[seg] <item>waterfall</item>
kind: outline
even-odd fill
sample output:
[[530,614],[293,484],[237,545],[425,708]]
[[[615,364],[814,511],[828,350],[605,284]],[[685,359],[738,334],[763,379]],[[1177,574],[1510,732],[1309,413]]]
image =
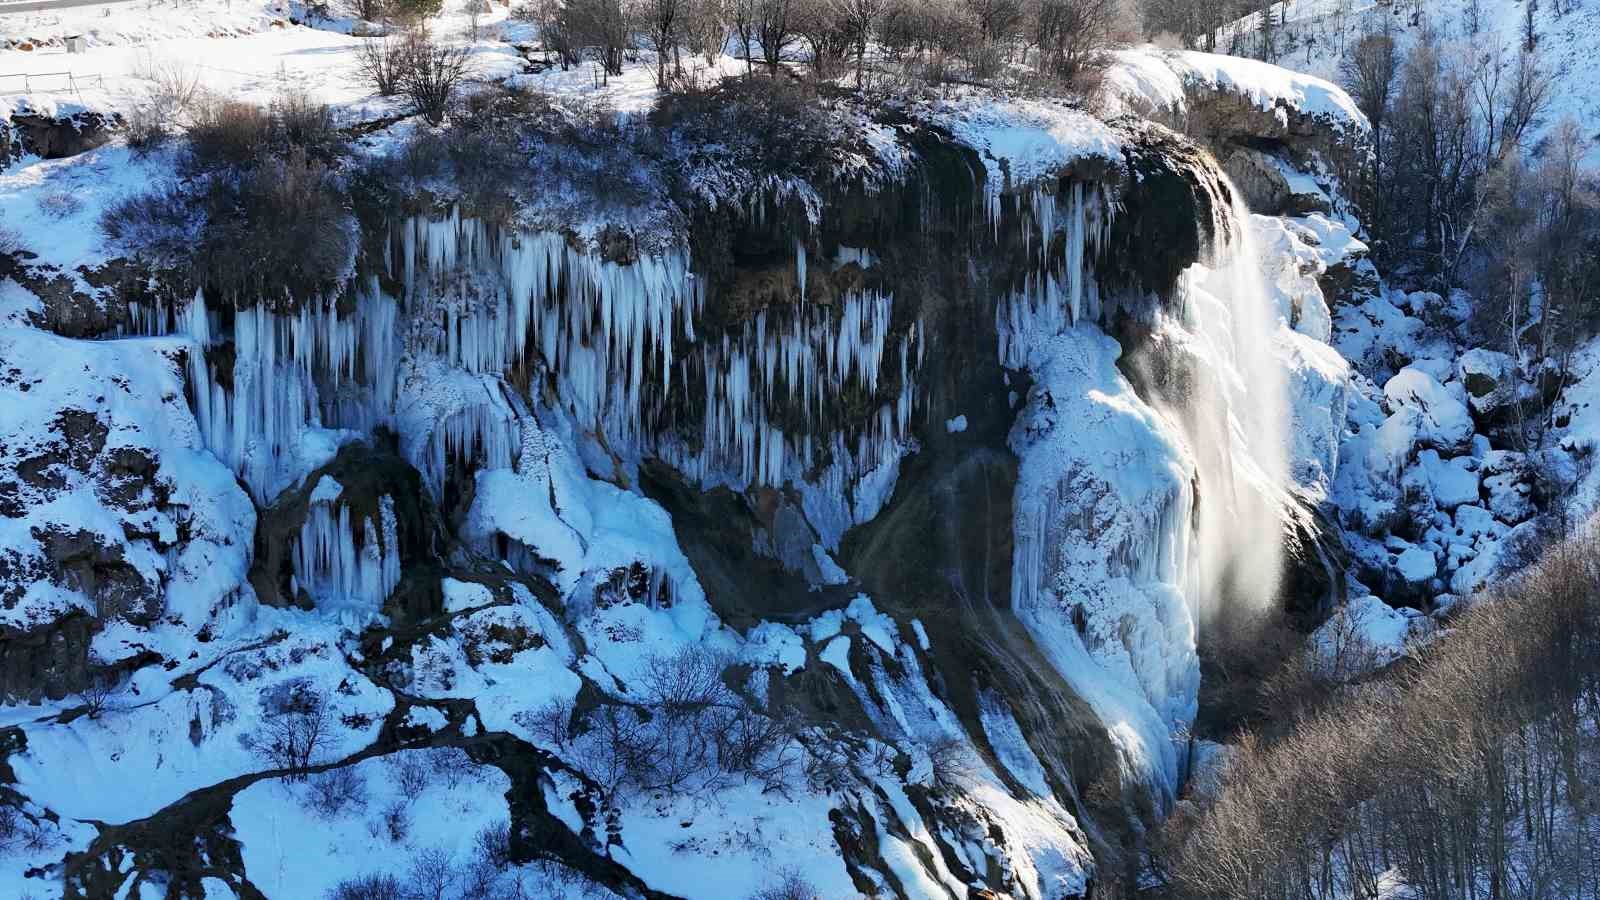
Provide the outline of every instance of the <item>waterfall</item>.
[[1287,479],[1285,367],[1274,351],[1283,319],[1263,278],[1247,209],[1222,207],[1215,233],[1222,235],[1212,259],[1185,272],[1169,305],[1132,304],[1149,336],[1121,346],[1100,329],[1111,326],[1091,266],[1098,253],[1094,210],[1103,202],[1074,189],[1034,214],[1045,247],[1064,232],[1067,240],[1000,300],[996,314],[999,360],[1008,368],[1028,370],[1035,382],[1009,439],[1021,462],[1014,514],[1012,608],[1063,677],[1089,702],[1112,733],[1126,771],[1169,801],[1183,778],[1183,760],[1172,740],[1191,725],[1197,708],[1199,669],[1196,640],[1202,610],[1224,595],[1263,603],[1275,593],[1280,565],[1280,521],[1272,516]]
[[1279,354],[1279,331],[1287,327],[1286,315],[1267,285],[1249,211],[1236,188],[1221,176],[1234,201],[1214,266],[1196,265],[1183,277],[1188,327],[1196,333],[1206,349],[1201,357],[1219,376],[1220,388],[1193,396],[1168,398],[1168,404],[1189,404],[1193,409],[1171,412],[1183,424],[1200,466],[1199,530],[1203,603],[1243,602],[1260,608],[1276,596],[1281,575],[1283,524],[1282,501],[1291,482],[1287,369]]

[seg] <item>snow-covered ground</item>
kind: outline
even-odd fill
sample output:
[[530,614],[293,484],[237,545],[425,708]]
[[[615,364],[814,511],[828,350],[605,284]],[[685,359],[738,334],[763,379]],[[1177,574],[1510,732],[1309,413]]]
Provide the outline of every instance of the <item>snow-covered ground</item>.
[[[963,896],[979,881],[1037,900],[1081,894],[1095,873],[1062,750],[1031,735],[1007,685],[977,686],[972,723],[934,665],[945,637],[849,584],[840,538],[892,502],[902,457],[913,451],[924,322],[902,323],[887,293],[843,292],[791,326],[760,314],[698,346],[703,299],[684,236],[623,263],[587,251],[609,219],[495,229],[452,208],[395,224],[385,276],[281,315],[262,306],[208,313],[203,294],[150,318],[152,336],[71,340],[34,329],[45,301],[15,280],[0,282],[0,508],[0,588],[0,626],[51,629],[73,615],[105,620],[91,644],[96,664],[128,663],[103,699],[91,688],[0,709],[26,740],[6,761],[52,849],[0,850],[0,890],[59,891],[62,855],[197,793],[218,803],[251,885],[272,897],[319,897],[346,878],[403,871],[432,850],[465,879],[479,832],[515,818],[514,767],[480,749],[509,747],[537,762],[536,805],[598,869],[614,864],[643,886],[682,896],[747,897],[792,867],[824,898],[873,889],[916,897]],[[1092,272],[1119,206],[1103,188],[1054,183],[1062,170],[1122,166],[1128,134],[1070,105],[961,87],[902,102],[899,112],[938,126],[984,165],[992,227],[1010,205],[1029,246],[1065,257],[997,306],[997,363],[1031,381],[1007,441],[1020,459],[1010,608],[1064,685],[1096,713],[1123,770],[1157,809],[1180,792],[1199,689],[1196,624],[1223,565],[1270,584],[1278,574],[1274,531],[1290,496],[1334,504],[1361,560],[1394,579],[1358,595],[1345,622],[1315,638],[1327,656],[1355,633],[1387,663],[1428,628],[1383,600],[1472,591],[1494,573],[1500,544],[1530,514],[1519,460],[1488,446],[1473,418],[1491,398],[1465,390],[1497,360],[1453,357],[1444,298],[1374,292],[1331,311],[1319,277],[1363,264],[1357,224],[1338,209],[1280,218],[1252,216],[1237,203],[1213,211],[1230,233],[1141,324],[1205,389],[1164,399],[1140,385]],[[0,17],[0,74],[71,71],[81,90],[4,95],[8,110],[129,109],[160,78],[194,78],[216,93],[260,103],[299,87],[352,123],[400,113],[359,79],[353,22],[295,24],[296,11],[250,0],[153,6],[141,2]],[[674,516],[638,487],[649,455],[674,464],[690,482],[801,508],[808,585],[846,598],[789,620],[729,625],[714,609]],[[760,755],[784,780],[716,763],[669,787],[629,785],[601,731],[605,712],[664,729],[656,682],[664,659],[725,663],[746,722],[784,717],[783,690],[849,713],[786,728]],[[24,159],[0,174],[0,222],[77,290],[116,256],[95,228],[109,204],[174,172],[170,152],[135,155],[118,140],[67,160]],[[1340,132],[1365,127],[1347,96],[1328,82],[1243,60],[1146,49],[1121,53],[1110,77],[1126,109],[1180,115],[1196,96],[1222,95]],[[473,75],[641,119],[659,96],[646,59],[607,79],[590,64],[525,73],[526,27],[495,6],[473,51]],[[871,439],[790,443],[761,407],[782,383],[808,403],[893,376],[901,393],[874,413]],[[396,448],[432,512],[401,521],[393,483],[367,498],[335,467],[380,425],[399,431]],[[832,122],[858,139],[838,165],[884,179],[907,174],[913,155],[900,131],[838,103]],[[703,433],[646,436],[643,386],[691,372],[704,390]],[[313,762],[333,768],[300,781],[273,753],[271,724],[314,707],[328,716]],[[799,287],[873,267],[872,251],[841,246],[832,260],[797,246],[771,277]],[[286,571],[262,571],[256,522],[304,508]],[[509,867],[541,896],[594,896],[540,868]],[[733,169],[694,185],[745,202],[762,190]],[[316,810],[315,789],[340,771],[361,800]],[[1570,393],[1574,434],[1591,428],[1588,379]],[[465,5],[452,1],[432,28],[464,42]],[[972,438],[965,412],[933,422],[941,440]],[[357,152],[380,153],[414,124],[382,130]],[[820,214],[820,192],[797,179],[781,186]],[[1307,194],[1337,194],[1325,173],[1297,173]],[[401,770],[422,759],[440,776],[409,787]],[[697,73],[706,80],[746,66],[726,55]],[[1415,541],[1393,536],[1400,515],[1426,523]],[[87,52],[68,55],[58,37],[87,34]],[[213,875],[204,889],[220,897],[239,887]],[[461,532],[446,552],[445,514]],[[778,555],[763,532],[754,552]]]
[[[1472,71],[1483,67],[1486,53],[1502,52],[1512,65],[1524,38],[1527,3],[1510,0],[1434,0],[1416,5],[1368,0],[1284,0],[1270,7],[1279,32],[1280,66],[1335,81],[1339,80],[1341,60],[1364,32],[1383,29],[1386,20],[1403,49],[1412,45],[1422,27],[1431,27],[1439,33],[1447,52],[1468,54]],[[1530,130],[1533,143],[1563,118],[1570,116],[1586,126],[1589,134],[1600,132],[1600,97],[1583,87],[1600,81],[1600,54],[1595,54],[1594,35],[1600,32],[1600,8],[1591,3],[1571,3],[1565,15],[1557,15],[1558,4],[1539,4],[1534,17],[1539,56],[1553,83],[1547,112]],[[1237,46],[1243,53],[1255,38],[1249,33],[1260,27],[1262,12],[1249,15],[1219,33],[1219,47]],[[1600,165],[1600,145],[1595,145],[1585,160],[1589,166]],[[1481,11],[1475,34],[1466,13],[1470,6]]]

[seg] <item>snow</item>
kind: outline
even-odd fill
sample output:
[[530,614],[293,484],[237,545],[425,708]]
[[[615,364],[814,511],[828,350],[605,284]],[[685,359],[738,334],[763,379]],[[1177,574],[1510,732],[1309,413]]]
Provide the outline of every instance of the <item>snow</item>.
[[[501,770],[468,762],[462,749],[442,748],[430,750],[407,750],[349,765],[363,786],[359,799],[330,816],[312,809],[309,783],[264,778],[236,794],[229,815],[250,881],[268,897],[328,897],[340,882],[371,874],[390,873],[403,879],[415,853],[427,850],[442,850],[456,867],[473,861],[477,834],[489,826],[510,824],[506,797],[512,782]],[[394,777],[395,766],[408,762],[426,767],[427,774],[424,788],[413,794]],[[396,803],[404,808],[410,825],[402,840],[393,840],[381,816]],[[440,757],[457,756],[462,762],[452,765]]]
[[1180,120],[1188,109],[1190,91],[1223,93],[1241,97],[1263,111],[1275,113],[1286,128],[1286,111],[1309,116],[1334,129],[1364,132],[1369,127],[1366,118],[1344,90],[1328,80],[1242,57],[1189,51],[1160,51],[1150,47],[1116,52],[1107,77],[1112,90],[1136,110],[1145,113],[1168,113]]
[[1414,478],[1426,489],[1436,505],[1441,509],[1452,510],[1463,504],[1476,503],[1479,499],[1479,485],[1478,462],[1470,457],[1456,457],[1443,460],[1437,450],[1424,450],[1419,454],[1417,467],[1407,474],[1408,481]]
[[1357,677],[1387,665],[1405,653],[1410,630],[1410,619],[1371,594],[1353,599],[1312,635],[1311,642],[1328,676],[1346,679]]
[[[1121,723],[1126,735],[1124,769],[1149,783],[1175,793],[1179,765],[1168,731],[1192,720],[1199,674],[1190,601],[1183,593],[1190,584],[1192,484],[1196,465],[1168,424],[1139,398],[1114,365],[1121,348],[1092,325],[1080,325],[1036,343],[1030,358],[1035,384],[1010,440],[1021,461],[1015,518],[1013,609],[1068,683],[1092,704],[1104,723]],[[1081,636],[1072,624],[1071,607],[1084,606],[1090,632]]]
[[[1513,57],[1523,38],[1524,3],[1471,0],[1433,0],[1415,7],[1419,14],[1398,16],[1392,4],[1365,0],[1283,0],[1275,4],[1277,39],[1285,51],[1279,65],[1325,79],[1338,80],[1340,61],[1365,31],[1390,23],[1401,52],[1407,52],[1425,26],[1440,32],[1447,49],[1474,53],[1480,61],[1498,42]],[[1531,126],[1527,145],[1534,146],[1564,117],[1570,116],[1583,123],[1592,135],[1600,124],[1600,102],[1591,91],[1561,87],[1587,85],[1600,81],[1600,55],[1594,52],[1593,34],[1600,33],[1600,9],[1588,3],[1574,4],[1564,16],[1553,16],[1548,5],[1541,3],[1536,20],[1540,52],[1555,85],[1546,114]],[[1477,3],[1482,21],[1479,35],[1469,35],[1464,26],[1463,11],[1470,4]],[[1254,13],[1218,36],[1222,47],[1229,45],[1229,31],[1247,29],[1260,20]],[[1590,167],[1600,164],[1600,146],[1592,146],[1584,162]]]
[[1450,392],[1420,366],[1412,365],[1403,369],[1384,385],[1384,394],[1393,409],[1413,409],[1421,415],[1418,438],[1425,444],[1443,451],[1465,450],[1469,445],[1475,429],[1470,413],[1464,403]]
[[1437,575],[1437,561],[1432,553],[1422,548],[1410,547],[1400,554],[1395,563],[1395,570],[1408,582],[1414,584],[1425,584]]
[[272,763],[249,748],[262,724],[276,716],[275,705],[284,691],[315,690],[330,704],[333,723],[324,758],[334,760],[365,747],[375,737],[394,701],[391,695],[352,670],[339,648],[337,629],[299,611],[260,610],[262,633],[270,635],[272,623],[289,627],[289,636],[267,642],[236,640],[210,658],[218,663],[200,671],[194,687],[180,688],[175,682],[183,672],[149,672],[142,692],[120,694],[98,718],[79,717],[65,724],[46,720],[27,725],[28,750],[10,757],[20,791],[63,816],[117,823],[145,818],[190,792],[240,774],[272,769]]
[[948,131],[955,140],[977,151],[988,172],[986,204],[992,218],[998,217],[998,196],[1033,188],[1040,180],[1070,167],[1071,163],[1094,159],[1116,163],[1121,160],[1122,140],[1101,121],[1080,110],[1056,102],[999,95],[984,89],[957,89],[945,92],[919,111],[926,120]]
[[[179,361],[187,349],[183,340],[72,341],[29,329],[0,328],[0,359],[7,361],[0,382],[6,389],[6,415],[0,419],[0,472],[14,477],[29,459],[55,453],[62,461],[36,479],[18,478],[17,499],[30,503],[27,515],[0,517],[0,555],[27,586],[23,601],[0,608],[0,622],[23,630],[77,608],[94,614],[96,602],[74,587],[32,580],[25,574],[44,563],[43,533],[89,531],[98,546],[115,548],[146,585],[154,586],[166,611],[196,629],[207,623],[228,627],[235,612],[246,616],[254,598],[244,584],[250,552],[235,536],[253,533],[256,514],[227,471],[201,449],[200,433],[186,403]],[[121,476],[114,469],[119,454],[138,454],[156,465],[150,485],[171,491],[164,503],[144,490],[120,503],[110,499]],[[68,444],[58,423],[68,414],[90,417],[105,429],[104,448]],[[179,542],[180,525],[188,538]]]
[[961,433],[966,431],[968,424],[966,415],[959,415],[946,421],[945,426],[947,433]]

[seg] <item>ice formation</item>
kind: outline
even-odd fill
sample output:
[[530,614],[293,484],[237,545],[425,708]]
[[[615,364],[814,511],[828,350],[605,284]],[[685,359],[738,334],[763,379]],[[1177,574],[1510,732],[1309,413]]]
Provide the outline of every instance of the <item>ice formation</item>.
[[[1102,187],[1073,181],[1063,195],[1033,190],[1030,205],[1035,231],[1024,231],[1031,253],[1036,240],[1038,265],[1028,271],[1021,286],[996,304],[996,324],[999,335],[1001,363],[1010,368],[1026,368],[1027,336],[1033,334],[1051,334],[1081,320],[1098,321],[1102,313],[1099,289],[1091,264],[1108,239],[1115,208]],[[1050,252],[1057,234],[1064,233],[1064,252],[1058,257]]]
[[393,499],[381,495],[375,515],[352,518],[351,504],[340,501],[342,486],[325,474],[310,495],[308,513],[292,549],[293,592],[303,589],[315,599],[320,609],[347,609],[362,613],[377,613],[401,578],[397,523]]

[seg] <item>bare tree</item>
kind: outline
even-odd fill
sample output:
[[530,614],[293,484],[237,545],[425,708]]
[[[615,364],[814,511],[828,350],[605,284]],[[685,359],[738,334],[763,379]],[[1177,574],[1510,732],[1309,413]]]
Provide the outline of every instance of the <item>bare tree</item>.
[[681,62],[678,58],[680,40],[688,5],[687,0],[638,0],[638,14],[643,26],[648,44],[656,52],[656,84],[664,88],[668,83],[668,62],[670,57],[675,72],[681,73]]
[[855,77],[857,89],[863,88],[866,51],[872,34],[889,9],[889,0],[830,0],[854,49],[856,58]]
[[708,66],[712,65],[725,49],[728,36],[728,23],[730,15],[730,0],[688,0],[687,10],[684,19],[684,43],[691,52],[704,58]]
[[453,895],[451,891],[457,880],[458,874],[449,853],[441,848],[428,848],[418,852],[413,858],[408,874],[414,896],[421,900],[446,900]]
[[459,84],[467,74],[471,51],[469,47],[445,45],[437,42],[424,30],[419,28],[408,31],[403,59],[405,63],[400,82],[401,89],[410,101],[415,111],[425,117],[432,124],[439,124],[452,105]]
[[599,50],[605,72],[610,75],[621,75],[625,52],[632,46],[633,28],[620,0],[569,0],[559,14],[560,28],[567,40],[577,47],[591,47]]
[[1385,181],[1386,167],[1385,151],[1388,140],[1386,129],[1392,107],[1401,60],[1387,17],[1381,29],[1363,34],[1349,54],[1341,62],[1342,83],[1370,124],[1374,157],[1369,184],[1365,193],[1368,209],[1370,227],[1383,238],[1388,236]]
[[304,780],[315,760],[331,743],[331,718],[325,699],[315,691],[291,689],[278,701],[276,709],[267,710],[265,721],[253,739],[256,752],[271,765],[285,771],[291,780]]
[[794,17],[794,29],[811,49],[811,60],[813,73],[823,79],[835,77],[854,43],[846,20],[829,0],[798,0]]
[[410,42],[401,36],[386,36],[365,39],[357,51],[357,70],[363,81],[371,85],[378,95],[387,97],[400,93],[404,86],[404,79],[409,67]]
[[771,74],[775,76],[788,48],[796,39],[797,12],[795,0],[753,0],[754,7],[753,30],[755,38],[761,49],[763,58]]

